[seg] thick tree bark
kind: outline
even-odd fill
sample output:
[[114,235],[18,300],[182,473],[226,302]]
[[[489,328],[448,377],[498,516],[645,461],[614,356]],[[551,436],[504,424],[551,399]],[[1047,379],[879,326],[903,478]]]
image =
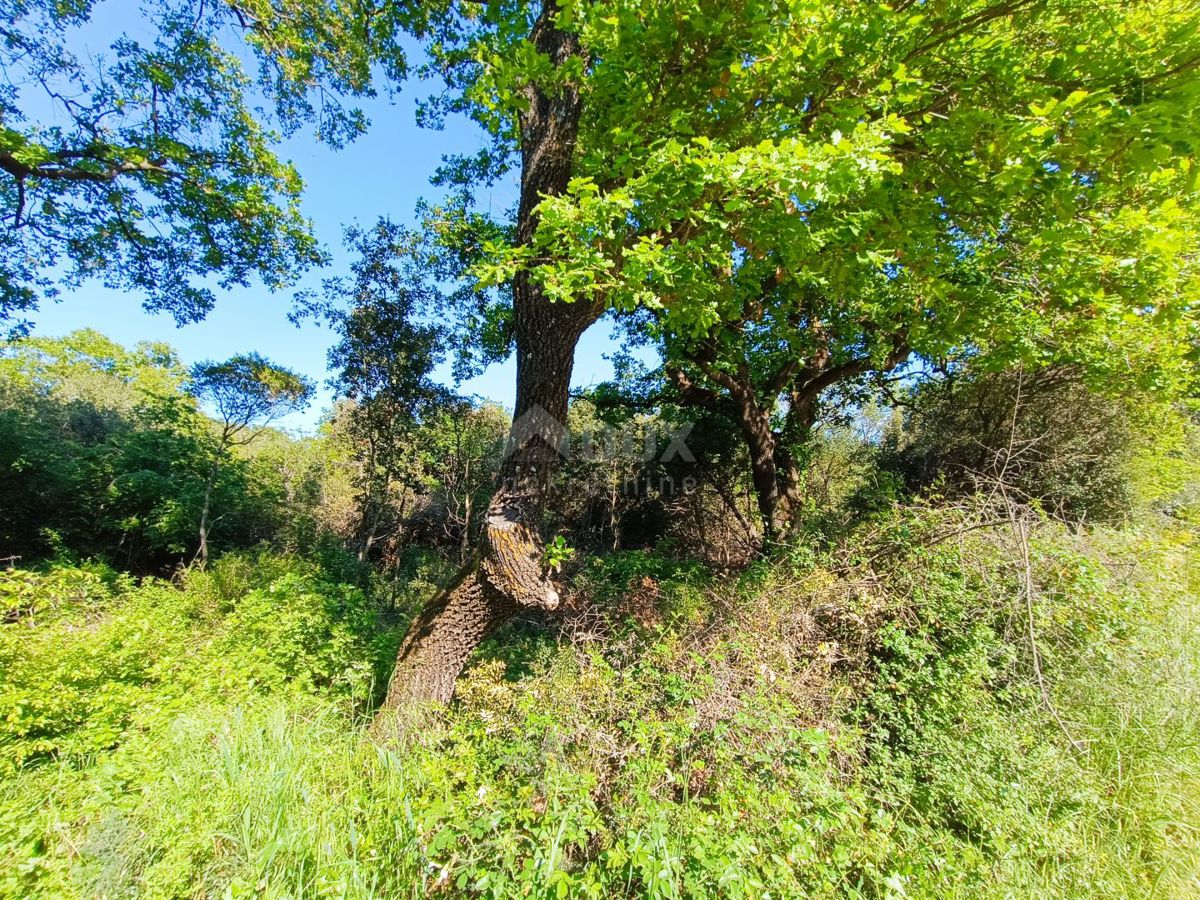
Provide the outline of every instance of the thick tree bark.
[[[770,413],[756,403],[751,394],[740,404],[739,415],[741,429],[750,457],[752,479],[764,531],[764,540],[769,543],[790,531],[796,520],[802,499],[800,471],[783,435],[771,429]],[[812,422],[808,421],[804,427],[803,438],[811,430]]]
[[552,305],[543,300],[531,318],[545,322],[548,330],[534,335],[537,346],[518,353],[518,399],[508,453],[501,467],[500,484],[487,509],[482,545],[448,589],[421,611],[402,643],[384,707],[397,708],[417,702],[447,703],[452,696],[455,682],[474,647],[523,608],[556,608],[560,590],[550,580],[543,561],[544,548],[537,530],[549,481],[557,465],[564,426],[575,343],[592,317],[581,316],[579,305]]
[[400,708],[419,702],[445,703],[452,696],[455,681],[473,649],[489,634],[519,609],[519,605],[480,575],[481,558],[478,557],[462,569],[454,582],[436,598],[425,606],[411,625],[400,650],[385,702],[384,708]]
[[[575,347],[583,331],[599,317],[602,307],[589,298],[570,303],[552,303],[527,271],[514,278],[513,306],[517,364],[517,384],[513,426],[498,488],[488,507],[480,548],[447,590],[423,609],[402,643],[384,708],[400,708],[416,702],[446,703],[452,698],[455,680],[476,645],[523,607],[555,608],[559,601],[559,589],[551,582],[543,562],[544,550],[538,531],[546,492],[559,459],[559,444],[564,433]],[[537,228],[536,208],[543,196],[562,193],[571,177],[581,101],[575,87],[567,86],[550,93],[533,84],[525,88],[529,107],[520,117],[522,173],[516,240],[529,243]],[[535,46],[558,66],[580,53],[577,35],[556,28],[556,0],[546,0],[530,35]]]
[[775,459],[780,495],[780,507],[786,515],[786,522],[782,524],[785,533],[793,530],[798,524],[802,510],[803,488],[800,469],[792,452],[784,442],[777,438],[775,452]]

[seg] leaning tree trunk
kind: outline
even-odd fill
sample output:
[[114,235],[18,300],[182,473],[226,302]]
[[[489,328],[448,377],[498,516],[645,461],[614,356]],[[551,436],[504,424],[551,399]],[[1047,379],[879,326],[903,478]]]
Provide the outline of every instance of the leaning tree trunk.
[[[487,509],[481,545],[450,587],[421,611],[401,645],[384,707],[400,707],[415,701],[445,703],[452,697],[455,680],[477,643],[523,608],[556,608],[560,593],[548,576],[538,527],[550,478],[556,468],[565,421],[574,351],[579,335],[595,316],[584,316],[578,304],[553,305],[543,300],[527,304],[525,312],[527,340],[518,342],[518,394],[508,452],[501,467],[500,484]],[[519,289],[531,300],[539,293],[528,283]]]
[[[517,386],[513,425],[497,491],[489,504],[479,547],[451,585],[419,613],[401,645],[384,708],[400,708],[416,702],[448,703],[456,680],[474,647],[522,608],[555,608],[560,595],[544,565],[544,550],[538,529],[548,486],[558,462],[560,442],[564,434],[574,350],[582,332],[599,317],[600,308],[591,300],[553,304],[527,271],[514,278],[513,302],[517,365]],[[520,117],[522,176],[516,236],[519,243],[530,242],[537,227],[536,207],[543,196],[563,193],[571,176],[580,110],[578,90],[568,85],[548,92],[532,84],[526,88],[528,108]],[[530,36],[536,48],[559,66],[580,51],[577,36],[556,28],[557,0],[546,0]]]

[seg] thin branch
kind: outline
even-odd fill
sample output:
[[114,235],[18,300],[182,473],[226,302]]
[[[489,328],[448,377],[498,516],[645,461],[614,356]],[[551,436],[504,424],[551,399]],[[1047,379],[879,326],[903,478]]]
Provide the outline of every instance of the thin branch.
[[1031,566],[1026,521],[1016,515],[1014,504],[1010,502],[1008,506],[1009,520],[1019,544],[1022,564],[1022,592],[1026,607],[1028,631],[1034,672],[1041,696],[1042,701],[1075,752],[1081,754],[1086,750],[1086,745],[1074,737],[1054,705],[1048,686],[1042,671],[1040,653],[1037,640],[1034,610],[1034,593],[1035,589]]
[[13,225],[14,229],[18,229],[22,227],[21,217],[24,209],[26,200],[25,187],[25,181],[24,177],[16,177],[17,190],[16,207],[13,216],[14,223]]
[[948,42],[990,21],[1010,15],[1027,6],[1032,5],[1033,0],[1015,0],[1015,2],[1003,3],[982,10],[955,23],[947,30],[935,29],[931,39],[913,49],[904,57],[903,62],[907,64],[928,51]]

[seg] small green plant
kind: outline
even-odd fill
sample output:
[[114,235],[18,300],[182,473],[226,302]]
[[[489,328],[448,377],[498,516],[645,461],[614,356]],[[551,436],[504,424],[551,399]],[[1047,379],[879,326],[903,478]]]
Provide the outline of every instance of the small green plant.
[[567,543],[563,535],[558,534],[546,546],[544,556],[544,563],[551,571],[559,572],[565,562],[574,556],[576,550]]

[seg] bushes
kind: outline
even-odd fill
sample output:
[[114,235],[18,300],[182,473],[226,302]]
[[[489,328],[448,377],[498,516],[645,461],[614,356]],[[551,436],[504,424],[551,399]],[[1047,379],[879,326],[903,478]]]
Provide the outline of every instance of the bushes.
[[373,603],[360,587],[327,581],[315,566],[290,559],[261,555],[224,557],[207,573],[195,573],[182,588],[151,578],[138,583],[103,568],[56,567],[42,573],[19,570],[0,572],[0,598],[4,598],[6,623],[0,629],[0,722],[0,771],[13,772],[33,764],[58,759],[74,766],[122,744],[136,731],[153,731],[198,702],[224,702],[262,692],[320,692],[325,697],[364,704],[394,651],[396,638],[383,627]]
[[241,599],[227,619],[217,648],[222,669],[269,688],[291,682],[306,691],[342,694],[361,701],[369,697],[375,683],[376,662],[387,662],[373,651],[372,641],[380,632],[379,616],[360,588],[344,584],[332,584],[297,573],[289,573],[266,586],[249,592]]
[[[1053,721],[1035,685],[1012,536],[1003,530],[968,530],[961,511],[917,509],[878,516],[869,530],[824,553],[809,549],[726,580],[643,551],[614,555],[587,569],[603,626],[486,645],[463,681],[457,706],[388,749],[363,740],[361,701],[372,661],[387,666],[396,633],[383,626],[368,594],[285,556],[226,556],[181,589],[153,580],[138,585],[100,569],[7,574],[2,583],[21,615],[2,626],[6,777],[0,791],[0,896],[594,896],[1127,896],[1185,890],[1200,860],[1194,824],[1200,795],[1198,605],[1191,532],[1182,528],[1073,532],[1046,522],[1031,531],[1037,641],[1053,704],[1083,749],[1075,751]],[[20,698],[60,695],[74,699],[25,719]]]
[[[1135,398],[1119,399],[1094,393],[1070,370],[1051,369],[1033,373],[1015,372],[981,373],[968,370],[944,381],[927,382],[911,393],[901,428],[888,435],[890,467],[902,474],[912,488],[925,488],[938,481],[956,493],[972,493],[982,480],[1003,476],[1012,490],[1071,521],[1115,522],[1127,515],[1136,499],[1137,463],[1146,450],[1161,451],[1161,440],[1178,427],[1174,412],[1162,403],[1142,404]],[[1157,462],[1166,455],[1157,451],[1150,454]]]
[[10,773],[28,763],[55,757],[84,758],[117,746],[148,699],[157,704],[171,702],[172,686],[163,683],[162,666],[181,656],[190,638],[191,607],[185,596],[165,585],[149,584],[136,590],[127,579],[108,578],[96,571],[61,569],[42,575],[21,571],[0,573],[0,592],[18,603],[18,614],[0,629],[0,670],[6,674],[0,687],[0,717],[5,725],[0,737],[0,772]]

